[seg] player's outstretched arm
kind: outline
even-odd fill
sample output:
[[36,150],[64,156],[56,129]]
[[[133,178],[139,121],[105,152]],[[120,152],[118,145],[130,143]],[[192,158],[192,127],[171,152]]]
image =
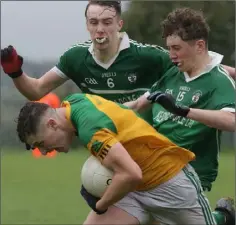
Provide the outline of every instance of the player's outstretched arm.
[[212,127],[220,130],[233,132],[236,130],[235,127],[235,113],[230,112],[222,110],[204,110],[200,109],[190,108],[189,112],[186,117],[190,119],[195,120],[204,124],[210,127]]
[[23,73],[20,77],[13,79],[14,84],[21,94],[25,96],[28,100],[35,101],[40,99],[44,96],[64,83],[66,80],[57,75],[55,71],[49,71],[39,78],[40,79],[33,78],[29,76],[25,73],[23,71]]
[[151,108],[151,102],[147,100],[147,95],[145,92],[145,94],[141,96],[137,99],[136,100],[124,103],[124,105],[138,112],[141,112],[147,110],[150,106]]
[[108,187],[105,192],[102,198],[97,202],[96,207],[99,210],[105,210],[112,205],[124,197],[128,193],[134,190],[137,185],[142,181],[142,172],[140,168],[136,163],[130,156],[124,147],[119,143],[115,143],[111,148],[106,156],[103,161],[103,165],[110,169],[114,171],[114,175],[112,179],[112,183]]
[[8,46],[7,48],[1,49],[1,65],[5,73],[7,74],[12,78],[14,83],[16,87],[19,91],[23,95],[30,100],[38,100],[65,82],[66,80],[57,75],[55,71],[49,71],[42,76],[41,78],[37,79],[29,77],[27,74],[22,71],[23,59],[23,57],[17,54],[17,53],[13,46]]
[[234,79],[236,79],[235,70],[235,68],[225,65],[221,65],[223,66],[225,70],[227,70],[230,76]]
[[235,130],[235,111],[232,107],[232,110],[224,111],[224,109],[220,110],[206,110],[202,109],[190,108],[186,106],[177,105],[173,96],[169,94],[160,92],[154,92],[147,98],[153,103],[157,103],[159,104],[168,111],[176,115],[188,118],[197,121],[206,125],[220,130],[234,132]]

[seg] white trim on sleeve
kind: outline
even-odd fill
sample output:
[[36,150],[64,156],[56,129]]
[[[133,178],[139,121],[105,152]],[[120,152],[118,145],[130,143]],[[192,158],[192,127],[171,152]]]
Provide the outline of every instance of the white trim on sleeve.
[[233,108],[229,108],[225,107],[227,108],[223,108],[220,110],[225,111],[235,113],[235,109]]
[[144,95],[147,99],[150,95],[150,92],[148,91],[144,93]]
[[64,79],[69,79],[62,71],[58,69],[59,68],[55,66],[50,70],[54,72],[59,76]]

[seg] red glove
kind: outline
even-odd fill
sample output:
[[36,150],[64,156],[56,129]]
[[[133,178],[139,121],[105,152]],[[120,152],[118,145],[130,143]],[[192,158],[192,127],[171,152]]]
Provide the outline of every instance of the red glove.
[[7,48],[1,49],[1,65],[3,69],[3,71],[7,74],[12,78],[16,78],[22,75],[23,71],[22,70],[23,58],[19,55],[17,53],[13,46],[9,45]]

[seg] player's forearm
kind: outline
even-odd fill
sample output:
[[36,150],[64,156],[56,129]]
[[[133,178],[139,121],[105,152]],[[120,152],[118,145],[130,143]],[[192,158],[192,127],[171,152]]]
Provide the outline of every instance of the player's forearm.
[[190,110],[187,116],[187,118],[200,122],[210,127],[212,127],[220,130],[234,132],[235,130],[235,114],[230,112],[228,112],[221,110],[206,110],[190,108]]
[[229,66],[223,65],[221,66],[223,66],[225,70],[227,70],[230,76],[234,79],[236,78],[235,72],[235,68]]
[[146,99],[148,98],[144,95],[140,97],[134,101],[132,101],[124,103],[124,105],[125,105],[133,110],[137,112],[142,112],[150,108],[151,106],[151,102]]
[[107,209],[107,208],[123,198],[126,195],[130,192],[134,190],[137,185],[142,181],[142,175],[131,175],[122,173],[118,173],[113,176],[112,182],[108,187],[103,196],[97,203],[96,208],[99,210],[103,210]]
[[132,109],[136,111],[138,111],[138,107],[137,109],[138,104],[137,100],[133,100],[135,101],[126,102],[122,104],[130,108],[131,109]]
[[29,77],[27,74],[23,73],[20,77],[13,79],[13,81],[16,87],[22,95],[23,95],[28,99],[32,101],[34,101],[38,100],[46,94],[47,93],[42,93],[42,91],[40,92],[39,84],[39,80],[34,78]]

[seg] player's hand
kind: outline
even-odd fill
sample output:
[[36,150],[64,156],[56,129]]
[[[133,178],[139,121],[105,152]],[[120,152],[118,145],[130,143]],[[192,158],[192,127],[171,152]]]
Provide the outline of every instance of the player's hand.
[[82,184],[81,190],[80,192],[82,196],[90,207],[98,214],[99,214],[99,215],[104,213],[108,210],[102,211],[100,211],[96,209],[96,203],[101,199],[99,198],[94,196],[87,192],[87,191]]
[[22,75],[23,71],[22,71],[23,57],[19,56],[13,46],[9,45],[9,46],[3,49],[1,49],[1,65],[3,69],[3,71],[7,74],[12,78],[16,78]]
[[179,116],[186,117],[190,110],[189,107],[185,106],[181,106],[177,105],[176,104],[175,100],[173,96],[169,94],[157,91],[151,94],[150,95],[147,99],[153,103],[157,103],[159,104],[168,111],[174,114]]

